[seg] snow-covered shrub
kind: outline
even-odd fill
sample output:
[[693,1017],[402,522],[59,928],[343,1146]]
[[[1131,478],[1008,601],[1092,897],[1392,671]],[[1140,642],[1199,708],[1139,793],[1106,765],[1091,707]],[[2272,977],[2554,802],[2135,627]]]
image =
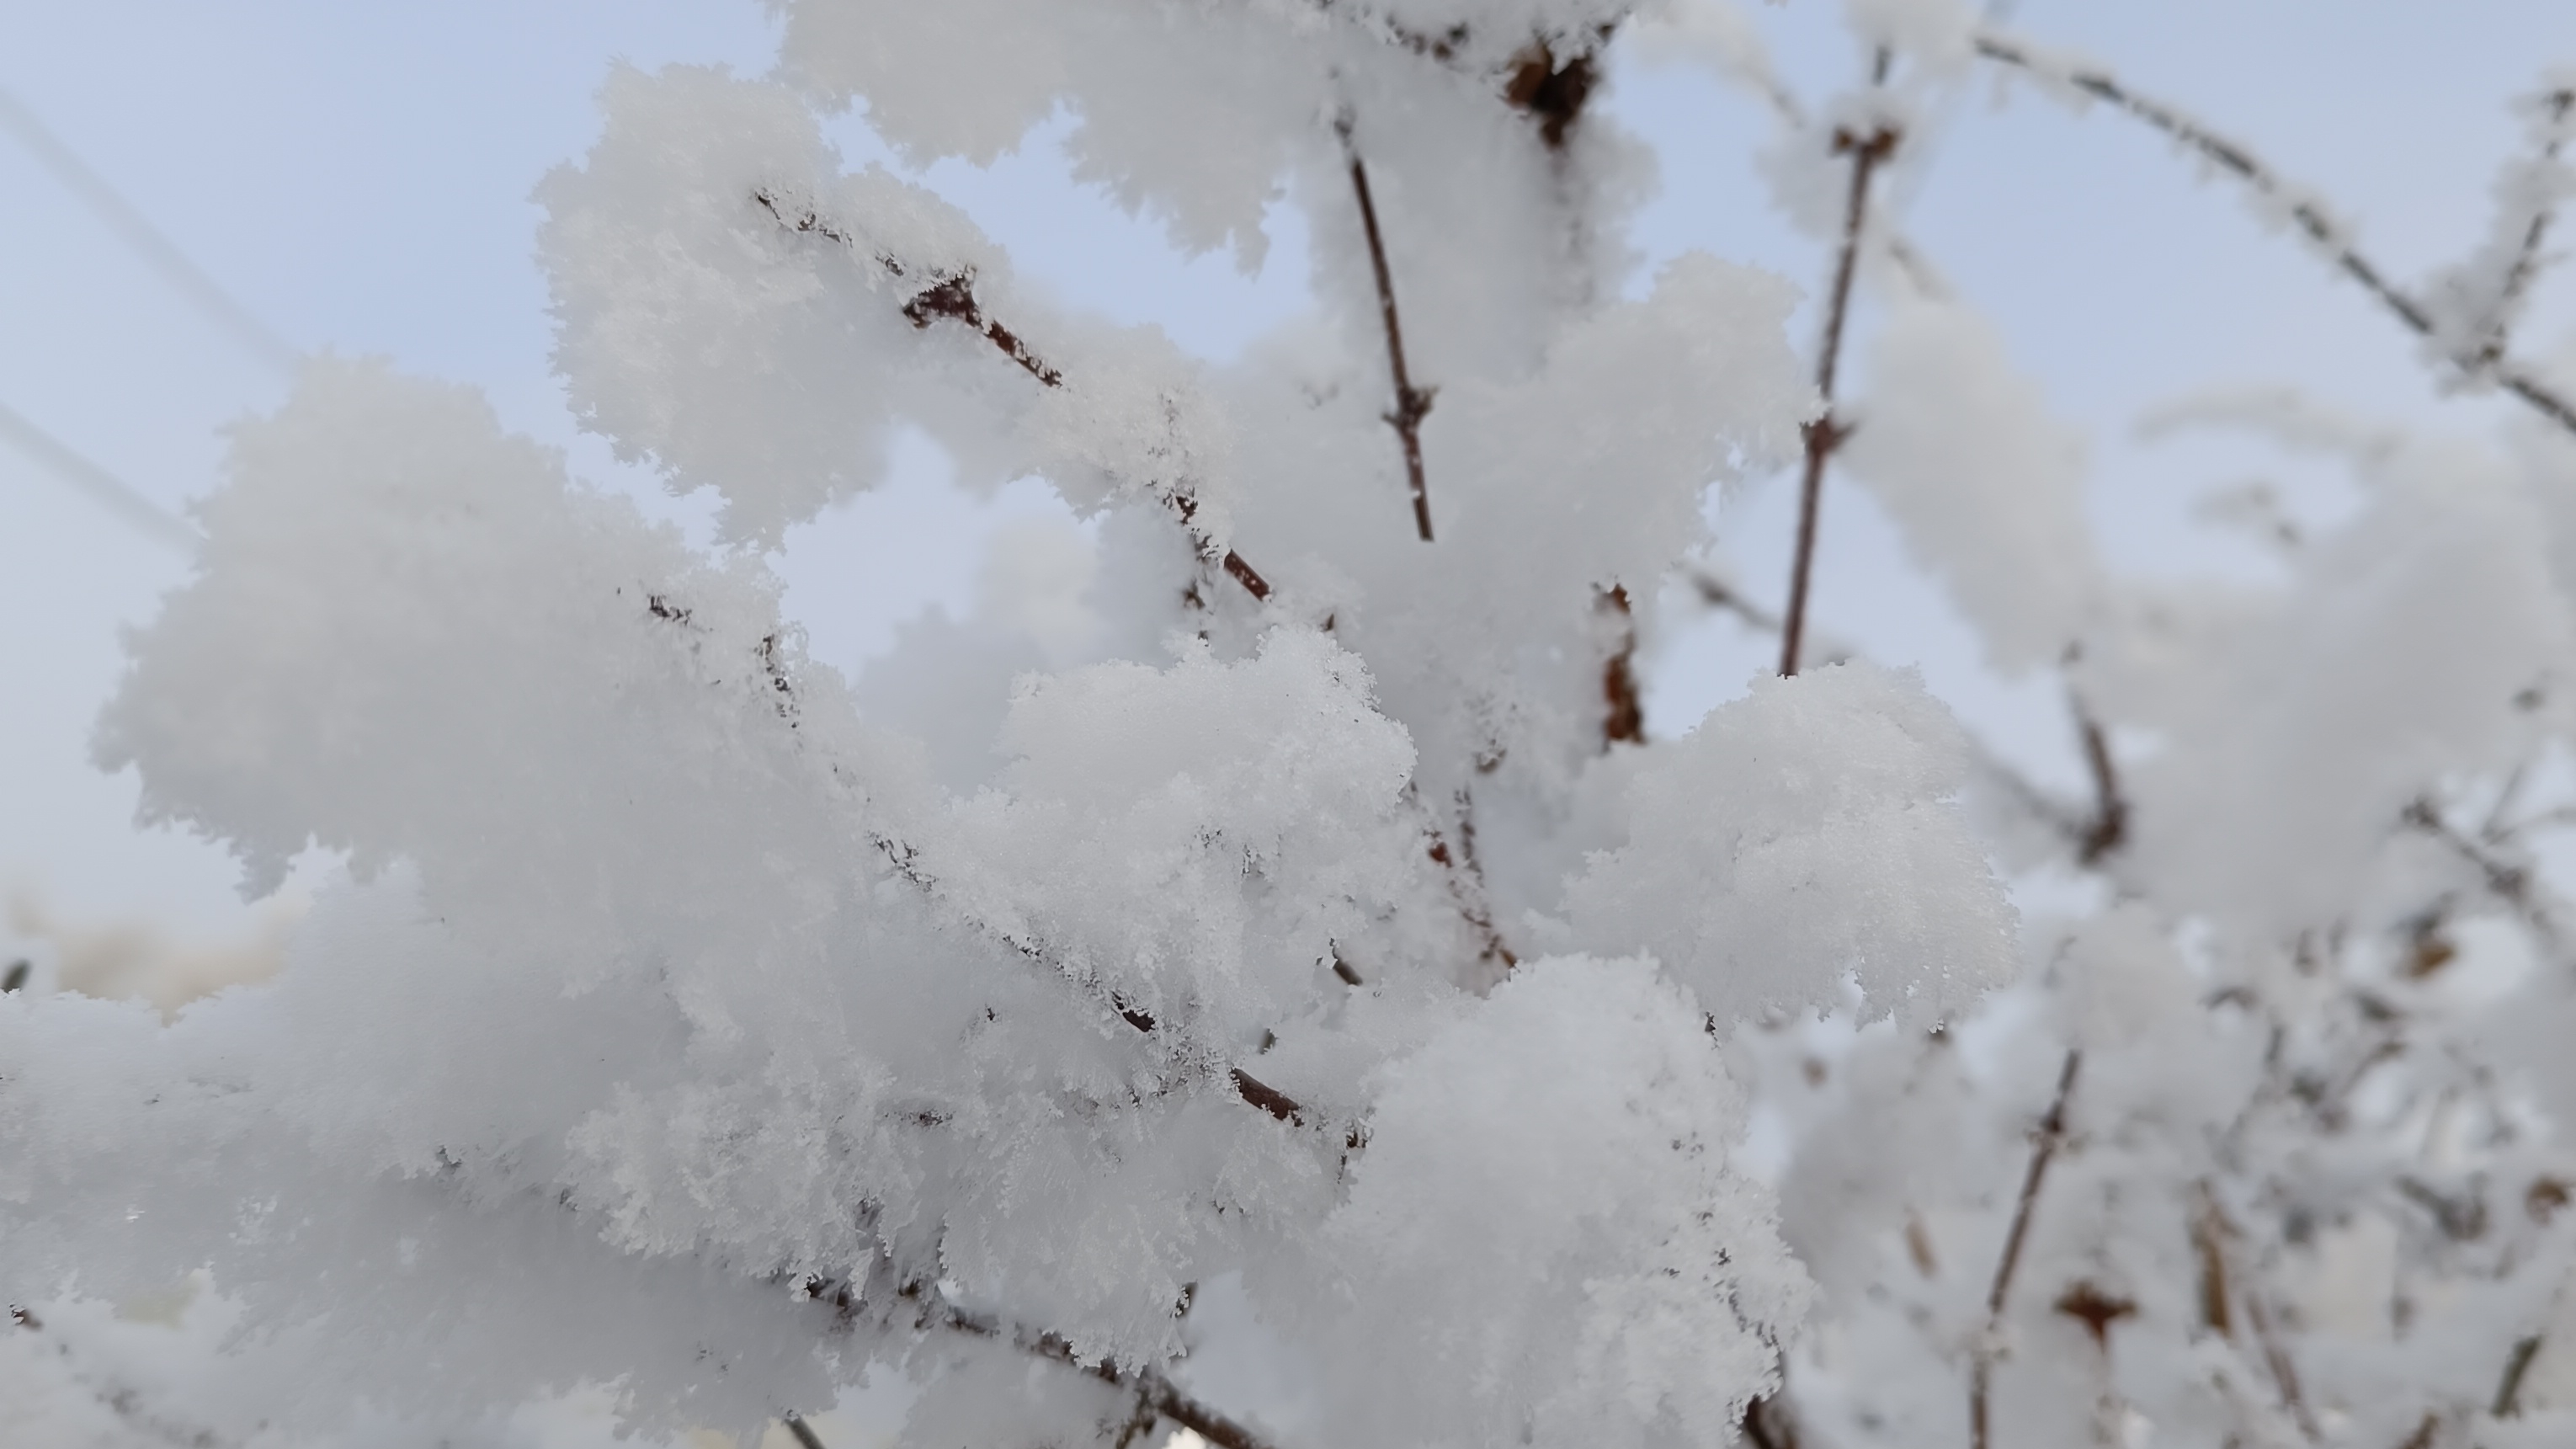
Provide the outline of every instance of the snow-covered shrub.
[[[723,511],[712,552],[580,483],[463,388],[324,358],[275,416],[240,427],[194,578],[139,635],[99,755],[141,769],[148,813],[227,841],[259,886],[315,845],[352,863],[268,981],[181,1012],[26,990],[0,999],[0,1285],[22,1308],[0,1374],[61,1429],[223,1443],[569,1441],[547,1406],[596,1402],[647,1436],[803,1422],[860,1382],[901,1385],[912,1445],[1130,1445],[1181,1428],[1223,1446],[2413,1443],[2548,1432],[2537,1387],[2567,1263],[2567,949],[2535,841],[2565,821],[2576,418],[2508,342],[2553,202],[2567,105],[2541,103],[2492,248],[2419,298],[2386,282],[2317,206],[2194,123],[1932,0],[1851,6],[1872,78],[1820,108],[1797,104],[1716,0],[792,1],[775,77],[683,68],[610,77],[599,144],[542,186],[561,370],[584,423]],[[2340,439],[2363,490],[2355,516],[2286,544],[2277,585],[2188,595],[2107,572],[2085,524],[2082,445],[1869,203],[1948,92],[1990,66],[2135,113],[2199,150],[2389,303],[2458,386],[2505,388],[2536,415],[2499,447]],[[1906,673],[1803,659],[1804,544],[1779,673],[1675,739],[1644,738],[1638,644],[1706,560],[1709,488],[1800,462],[1810,509],[1836,458],[1876,495],[2007,671],[2064,673],[2098,789],[2070,805],[2018,781]],[[938,705],[875,710],[806,655],[763,559],[785,530],[878,481],[896,427],[941,441],[971,487],[1038,475],[1099,526],[1091,629],[1019,653],[916,630],[885,668]],[[881,169],[844,167],[820,119],[853,103],[906,159],[985,158],[1064,106],[1081,171],[1191,245],[1257,256],[1283,189],[1312,228],[1321,314],[1226,367],[1055,306],[952,206]],[[1780,106],[1779,199],[1829,261],[1821,355],[1802,362],[1785,281],[1696,254],[1631,290],[1623,223],[1648,181],[1643,151],[1587,103],[1614,42],[1713,65]],[[106,1304],[161,1302],[209,1358],[150,1369]],[[1888,293],[1856,402],[1836,396],[1854,285]],[[2019,920],[1996,867],[2087,882],[2072,915]],[[1781,1147],[1767,1180],[1746,1150],[1754,1111]],[[2210,407],[2198,416],[2298,429],[2296,414]]]

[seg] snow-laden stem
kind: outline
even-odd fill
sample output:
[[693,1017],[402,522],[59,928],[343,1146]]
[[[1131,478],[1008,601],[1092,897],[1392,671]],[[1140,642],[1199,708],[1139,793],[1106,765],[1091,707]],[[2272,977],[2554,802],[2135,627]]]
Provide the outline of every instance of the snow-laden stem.
[[1161,1371],[1149,1366],[1128,1370],[1107,1359],[1085,1363],[1061,1337],[974,1316],[944,1304],[931,1325],[970,1336],[1008,1342],[1021,1350],[1135,1395],[1139,1412],[1185,1427],[1219,1449],[1272,1449],[1260,1434],[1181,1390]]
[[[2555,205],[2544,205],[2532,213],[2520,236],[2514,256],[2508,264],[2476,355],[2480,366],[2491,366],[2501,359],[2508,343],[2511,322],[2540,270],[2542,249],[2555,218]],[[2556,162],[2564,148],[2563,123],[2576,104],[2576,89],[2560,88],[2541,95],[2536,103],[2550,118],[2548,138],[2539,148],[2539,158],[2544,164]]]
[[[1882,127],[1865,136],[1838,130],[1834,143],[1836,152],[1851,154],[1852,165],[1841,240],[1827,304],[1828,308],[1818,360],[1817,387],[1824,412],[1804,426],[1804,467],[1790,591],[1785,614],[1780,672],[1784,678],[1798,674],[1822,485],[1827,460],[1848,432],[1833,414],[1835,378],[1859,252],[1865,228],[1868,191],[1875,169],[1892,154],[1898,138],[1894,130]],[[1883,52],[1877,68],[1883,77],[1887,61]]]
[[2064,1138],[2066,1113],[2081,1066],[2081,1049],[2068,1050],[2051,1104],[2038,1127],[2032,1153],[1987,1298],[1987,1322],[1984,1342],[1978,1345],[1970,1372],[1970,1432],[1972,1449],[1988,1449],[1991,1372],[2006,1305],[2048,1169]]
[[1433,541],[1433,529],[1427,495],[1427,483],[1419,429],[1432,404],[1432,390],[1416,388],[1411,382],[1392,277],[1365,164],[1353,142],[1347,116],[1338,124],[1370,258],[1388,352],[1395,403],[1385,418],[1401,441],[1413,511],[1420,540]]
[[[2046,60],[2028,43],[1993,30],[1979,32],[1974,44],[1980,57],[2074,88],[2158,130],[2282,208],[2287,220],[2320,248],[2336,269],[2357,283],[2418,336],[2433,337],[2436,320],[2427,305],[2394,282],[2317,203],[2248,149],[2167,103],[2143,96],[2106,71],[2093,66],[2060,66]],[[2493,382],[2563,429],[2576,433],[2576,405],[2541,379],[2525,364],[2506,355],[2499,335],[2490,346],[2451,359],[2466,375]]]
[[[1066,386],[1062,371],[1034,353],[1014,330],[985,313],[974,291],[972,271],[955,275],[932,273],[930,283],[907,299],[900,311],[916,329],[927,330],[936,320],[954,320],[976,332],[1043,386],[1054,390]],[[755,190],[751,199],[787,230],[821,236],[849,248],[855,246],[854,232],[807,207],[791,216],[769,191]],[[1215,543],[1196,522],[1197,500],[1184,491],[1161,493],[1161,500],[1178,518],[1201,557],[1215,555]],[[1272,589],[1264,576],[1231,547],[1222,552],[1221,567],[1257,602],[1267,601]],[[887,273],[900,279],[912,272],[899,258],[878,254],[871,259]]]

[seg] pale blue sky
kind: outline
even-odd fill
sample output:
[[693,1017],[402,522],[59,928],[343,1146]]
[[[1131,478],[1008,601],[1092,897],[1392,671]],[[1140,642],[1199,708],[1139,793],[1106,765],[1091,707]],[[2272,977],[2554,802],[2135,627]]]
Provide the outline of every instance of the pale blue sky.
[[[543,283],[529,259],[535,179],[589,144],[592,91],[611,62],[720,61],[765,70],[774,41],[766,13],[746,0],[456,0],[412,7],[295,0],[93,0],[0,10],[0,83],[238,300],[295,347],[388,354],[408,369],[482,384],[509,425],[566,446],[585,475],[642,488],[572,429],[548,370]],[[1954,114],[1936,167],[1907,201],[1910,233],[1972,300],[1987,308],[2066,416],[2094,430],[2098,510],[2118,557],[2143,568],[2226,561],[2184,526],[2188,493],[2265,461],[2215,444],[2140,446],[2125,431],[2154,402],[2209,383],[2292,382],[2351,408],[2434,427],[2481,428],[2497,405],[2438,398],[2395,325],[2154,138],[2107,112],[2076,117],[2021,92],[1999,107],[1981,89]],[[2504,105],[2551,63],[2576,65],[2576,11],[2561,0],[2026,0],[2012,23],[2197,110],[2334,200],[2399,277],[2419,277],[2480,234],[2489,179],[2517,136]],[[120,666],[116,630],[147,617],[183,562],[12,449],[0,450],[0,892],[28,888],[77,918],[141,918],[214,935],[238,928],[229,864],[203,843],[128,828],[135,786],[88,769],[84,735]],[[146,264],[11,136],[0,140],[0,399],[167,506],[216,485],[224,421],[275,405],[285,381]],[[1155,232],[1069,182],[1045,132],[988,173],[943,166],[931,177],[1064,295],[1221,355],[1303,304],[1305,252],[1291,231],[1257,279],[1220,258],[1178,259]],[[970,598],[975,546],[996,513],[945,493],[927,473],[798,537],[786,566],[821,657],[854,666],[905,613]],[[1621,71],[1610,104],[1658,145],[1667,189],[1640,220],[1638,244],[1656,258],[1695,245],[1817,284],[1826,259],[1771,215],[1749,165],[1766,125],[1755,106],[1694,75]],[[1823,626],[1925,670],[1979,727],[2065,768],[2055,693],[1986,678],[1965,634],[1863,500],[1846,488],[1829,500],[1816,608]],[[1671,639],[1656,682],[1657,727],[1676,730],[1759,668],[1765,647],[1713,625]],[[1855,66],[1820,0],[1760,9],[1789,71],[1813,94]],[[1726,522],[1749,583],[1778,589],[1787,489],[1751,489]],[[2564,344],[2575,311],[2564,279],[2547,293],[2533,340]]]

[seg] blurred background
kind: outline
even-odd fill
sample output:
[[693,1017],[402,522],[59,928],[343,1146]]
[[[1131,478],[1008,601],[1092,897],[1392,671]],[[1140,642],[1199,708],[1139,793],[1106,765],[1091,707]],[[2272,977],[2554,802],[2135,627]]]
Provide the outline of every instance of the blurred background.
[[[290,0],[91,0],[0,9],[0,961],[24,956],[67,985],[176,1003],[218,983],[261,975],[328,860],[310,860],[276,897],[246,901],[219,846],[137,821],[138,781],[89,764],[89,728],[124,666],[118,637],[188,575],[187,507],[222,483],[227,424],[277,406],[302,352],[384,355],[406,370],[480,385],[507,425],[564,449],[576,473],[704,534],[703,502],[672,497],[575,428],[550,369],[545,285],[531,258],[536,180],[592,142],[592,92],[614,64],[721,63],[758,74],[774,61],[776,23],[751,0],[460,0],[402,8]],[[2239,438],[2141,436],[2140,419],[2211,388],[2287,386],[2373,422],[2437,432],[2485,432],[2506,405],[2443,395],[2396,322],[2153,133],[2102,109],[2080,114],[1983,75],[1945,116],[1933,163],[1892,198],[1921,254],[1999,326],[2019,364],[2090,439],[2093,509],[2111,558],[2135,572],[2243,577],[2267,567],[2260,549],[2205,521],[2202,501],[2254,478],[2272,481],[2294,512],[2331,515],[2343,484],[2318,465]],[[2027,0],[1996,17],[2044,45],[2085,54],[2236,137],[2328,199],[2396,278],[2414,281],[2466,252],[2485,229],[2490,181],[2522,139],[2509,103],[2576,58],[2576,9],[2559,0]],[[1039,483],[977,498],[949,487],[935,448],[903,442],[898,481],[791,533],[776,562],[817,659],[857,676],[909,620],[1031,611],[1031,577],[1079,586],[1084,534]],[[1061,116],[988,170],[947,163],[924,174],[1069,303],[1164,329],[1186,348],[1220,361],[1309,304],[1301,219],[1283,204],[1263,270],[1175,253],[1157,226],[1070,179]],[[2045,781],[2080,788],[2073,733],[2055,683],[2001,679],[1863,492],[1829,484],[1814,605],[1818,630],[1919,668],[1979,734]],[[1656,147],[1664,186],[1636,223],[1640,288],[1659,261],[1691,247],[1767,267],[1820,292],[1831,258],[1773,211],[1756,165],[1772,124],[1762,105],[1700,73],[1652,65],[1615,51],[1606,111]],[[1679,597],[1649,645],[1649,732],[1677,734],[1769,665],[1774,644]],[[1781,476],[1715,499],[1723,567],[1766,607],[1783,595],[1795,480]],[[1828,0],[1748,5],[1792,85],[1815,101],[1861,73]],[[2565,277],[2543,285],[2523,349],[2564,355],[2576,302]],[[857,115],[834,127],[850,165],[886,157]]]

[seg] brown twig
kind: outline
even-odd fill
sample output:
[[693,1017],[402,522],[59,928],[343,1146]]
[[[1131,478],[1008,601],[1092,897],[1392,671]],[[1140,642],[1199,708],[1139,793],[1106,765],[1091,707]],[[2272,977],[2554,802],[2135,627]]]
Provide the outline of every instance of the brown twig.
[[[2246,148],[2171,106],[2138,94],[2106,71],[2089,67],[2059,67],[2043,62],[2029,44],[1993,31],[1983,31],[1974,39],[1977,53],[1988,60],[2061,82],[2151,126],[2283,208],[2290,223],[2324,252],[2336,270],[2351,278],[2419,337],[2433,338],[2437,327],[2430,309],[2391,280],[2317,205]],[[2528,366],[2505,355],[2499,341],[2491,356],[2483,350],[2450,358],[2467,375],[2492,381],[2562,428],[2576,433],[2576,406],[2532,373]]]
[[[1853,157],[1841,240],[1828,297],[1828,308],[1818,360],[1817,385],[1824,412],[1803,427],[1805,454],[1791,583],[1783,630],[1780,675],[1791,678],[1799,670],[1822,485],[1827,461],[1850,432],[1834,415],[1835,376],[1865,224],[1869,185],[1876,168],[1894,154],[1898,133],[1883,126],[1864,137],[1843,129],[1834,136],[1834,152]],[[1882,50],[1876,70],[1883,78],[1888,59]]]
[[[1109,1012],[1141,1035],[1152,1036],[1161,1024],[1150,1014],[1061,964],[1039,943],[1016,934],[959,907],[943,893],[938,878],[927,869],[916,846],[879,833],[871,838],[896,871],[913,887],[959,911],[968,926],[982,932],[1031,963],[1090,990]],[[1227,1079],[1244,1102],[1292,1126],[1305,1124],[1305,1109],[1294,1099],[1236,1067],[1228,1069]]]
[[1602,729],[1603,752],[1620,743],[1641,744],[1645,742],[1644,714],[1634,668],[1638,637],[1629,597],[1623,585],[1598,593],[1595,604],[1606,614],[1616,616],[1617,646],[1604,663],[1602,681],[1605,714]]
[[2561,937],[2555,919],[2539,900],[2530,871],[2498,858],[2484,846],[2452,827],[2430,800],[2419,799],[2411,803],[2401,815],[2403,822],[2439,840],[2479,870],[2490,893],[2513,909],[2554,952],[2560,947]]
[[2536,1334],[2520,1338],[2511,1350],[2489,1411],[2491,1416],[2500,1419],[2519,1416],[2520,1411],[2519,1397],[2523,1382],[2543,1342],[2542,1336]]
[[[972,287],[976,276],[971,269],[956,273],[931,272],[929,285],[915,292],[901,307],[902,314],[918,330],[927,330],[935,321],[953,320],[971,329],[1046,388],[1061,389],[1066,385],[1062,371],[1035,354],[1013,330],[984,312]],[[853,249],[858,242],[850,229],[811,209],[801,209],[791,216],[769,190],[754,190],[751,198],[787,230],[819,236]],[[1200,557],[1218,557],[1214,541],[1195,523],[1197,500],[1185,490],[1175,489],[1158,495],[1178,517]],[[1265,578],[1230,547],[1222,552],[1221,568],[1258,602],[1266,601],[1273,591]],[[875,252],[873,261],[896,279],[913,273],[899,258]]]
[[1085,1363],[1065,1340],[1052,1334],[1037,1334],[974,1317],[944,1303],[930,1324],[967,1335],[1007,1342],[1025,1351],[1134,1394],[1141,1409],[1186,1428],[1220,1449],[1271,1449],[1258,1433],[1180,1390],[1161,1370],[1148,1366],[1126,1371],[1108,1359]]
[[2202,1317],[2206,1326],[2234,1341],[2233,1303],[2241,1296],[2245,1320],[2274,1380],[2282,1404],[2305,1438],[2319,1441],[2322,1430],[2306,1400],[2295,1364],[2259,1292],[2248,1286],[2241,1295],[2230,1290],[2225,1242],[2237,1234],[2210,1184],[2204,1179],[2195,1189],[2200,1205],[2192,1225],[2193,1244],[2200,1260]]
[[1987,1299],[1987,1340],[1976,1352],[1971,1371],[1970,1402],[1971,1449],[1988,1449],[1991,1370],[1995,1355],[1993,1340],[2001,1333],[2004,1311],[2050,1163],[2063,1142],[2067,1110],[2080,1069],[2082,1050],[2070,1048],[2065,1058],[2053,1099],[2036,1132],[2032,1154]]
[[2126,842],[2129,807],[2121,787],[2105,729],[2079,698],[2070,694],[2088,769],[2094,787],[2095,812],[2079,844],[2079,861],[2086,866],[2095,865]]
[[[1447,838],[1426,807],[1423,812],[1427,857],[1443,869],[1445,881],[1461,919],[1477,934],[1480,944],[1479,959],[1509,971],[1517,967],[1518,957],[1509,947],[1494,922],[1484,898],[1482,868],[1475,855],[1472,813],[1462,814],[1460,836],[1461,850],[1453,851]],[[1471,811],[1473,803],[1461,795],[1462,811]],[[1408,785],[1408,793],[1420,807],[1419,795]]]
[[2314,1443],[2322,1438],[2322,1429],[2306,1400],[2294,1361],[2260,1295],[2249,1291],[2245,1296],[2246,1314],[2283,1401],[2305,1438]]
[[1383,419],[1396,430],[1401,443],[1419,538],[1426,543],[1434,540],[1419,429],[1432,406],[1433,390],[1415,388],[1410,380],[1396,297],[1365,163],[1354,145],[1351,119],[1346,114],[1337,121],[1363,226],[1381,312],[1396,403]]

